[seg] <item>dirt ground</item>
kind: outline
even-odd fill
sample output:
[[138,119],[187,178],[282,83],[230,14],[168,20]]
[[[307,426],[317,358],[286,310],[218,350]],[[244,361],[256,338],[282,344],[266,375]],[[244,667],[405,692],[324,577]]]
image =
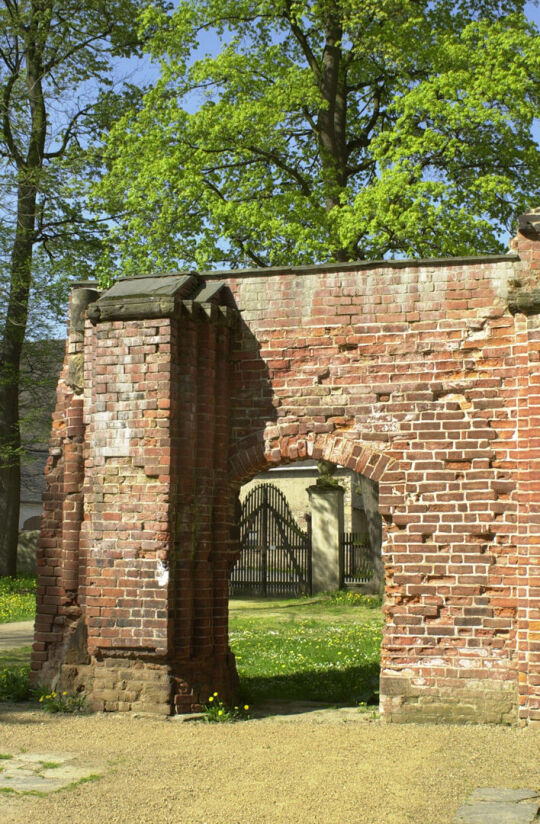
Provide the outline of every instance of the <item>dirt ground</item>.
[[234,724],[205,725],[199,721],[159,720],[118,714],[86,716],[49,716],[40,711],[5,705],[0,711],[0,753],[57,752],[74,754],[81,765],[91,765],[101,778],[42,797],[0,794],[0,821],[5,824],[248,824],[446,824],[451,824],[458,807],[476,787],[540,788],[540,728],[510,728],[479,726],[386,725],[351,710],[306,713],[287,718],[276,716]]

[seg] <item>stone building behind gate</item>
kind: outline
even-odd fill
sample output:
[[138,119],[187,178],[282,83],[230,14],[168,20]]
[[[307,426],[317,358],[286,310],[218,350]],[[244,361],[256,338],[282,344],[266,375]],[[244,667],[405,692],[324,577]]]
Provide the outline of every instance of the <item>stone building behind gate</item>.
[[540,218],[533,213],[520,218],[520,229],[510,255],[421,261],[389,261],[199,274],[188,273],[121,280],[104,292],[84,283],[73,290],[69,336],[53,421],[38,563],[38,605],[32,663],[34,679],[86,690],[95,709],[149,711],[165,714],[195,709],[216,689],[224,697],[234,694],[237,672],[227,637],[227,573],[238,552],[237,517],[239,486],[266,468],[312,457],[339,464],[379,484],[379,509],[385,523],[385,623],[381,671],[381,711],[386,720],[469,720],[499,722],[540,720],[540,551],[539,546],[540,360]]

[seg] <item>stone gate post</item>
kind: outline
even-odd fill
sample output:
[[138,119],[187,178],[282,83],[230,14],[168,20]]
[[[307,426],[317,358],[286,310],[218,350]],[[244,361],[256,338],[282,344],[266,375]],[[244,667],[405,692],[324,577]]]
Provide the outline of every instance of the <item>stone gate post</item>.
[[343,577],[341,542],[344,526],[344,489],[331,479],[328,474],[322,476],[315,485],[309,486],[308,491],[312,516],[312,589],[314,593],[338,590],[341,586]]

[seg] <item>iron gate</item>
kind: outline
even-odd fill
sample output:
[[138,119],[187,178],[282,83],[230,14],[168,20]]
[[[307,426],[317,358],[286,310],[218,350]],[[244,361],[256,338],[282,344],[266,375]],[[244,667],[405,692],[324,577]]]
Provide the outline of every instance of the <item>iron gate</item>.
[[343,586],[366,583],[372,579],[374,572],[374,568],[369,545],[367,538],[351,531],[342,534],[341,548],[343,561]]
[[266,596],[297,596],[311,593],[311,537],[309,529],[305,532],[298,527],[283,493],[274,484],[264,483],[253,487],[243,502],[240,524],[241,554],[230,575],[230,593],[237,595],[244,594]]

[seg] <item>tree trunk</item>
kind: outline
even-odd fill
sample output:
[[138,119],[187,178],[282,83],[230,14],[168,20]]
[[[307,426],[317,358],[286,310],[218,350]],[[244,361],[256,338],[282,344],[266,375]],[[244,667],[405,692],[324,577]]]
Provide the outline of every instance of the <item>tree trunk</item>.
[[[318,112],[317,126],[322,168],[322,175],[325,187],[325,206],[327,211],[341,207],[340,196],[347,183],[347,157],[346,134],[347,116],[346,71],[343,61],[341,40],[343,35],[342,26],[339,17],[330,15],[326,22],[326,39],[319,79],[319,85],[325,104]],[[333,250],[333,257],[338,261],[347,261],[354,258],[353,250],[341,247]]]
[[12,130],[9,110],[10,96],[14,83],[9,81],[4,94],[3,124],[11,159],[18,167],[17,192],[17,220],[11,256],[10,275],[10,291],[4,329],[0,345],[0,574],[16,576],[19,513],[20,509],[21,444],[19,414],[20,364],[28,317],[28,308],[32,279],[32,257],[35,234],[37,198],[42,170],[47,124],[42,84],[43,75],[42,52],[46,30],[50,22],[39,4],[33,5],[30,24],[21,28],[21,39],[24,43],[25,82],[27,101],[30,109],[31,123],[25,150],[17,144]]
[[345,184],[346,148],[345,140],[346,122],[346,104],[343,86],[343,71],[341,46],[342,28],[338,17],[329,17],[326,26],[326,40],[322,58],[319,85],[325,104],[318,112],[318,128],[323,177],[326,188],[326,208],[330,209],[339,205],[339,193]]
[[34,238],[37,190],[36,184],[25,181],[26,172],[19,179],[17,206],[17,226],[11,261],[11,282],[8,306],[0,353],[0,575],[15,576],[16,570],[20,503],[21,449],[19,418],[19,394],[21,354],[26,330],[31,282],[32,251]]
[[[20,458],[18,457],[12,464],[3,460],[0,464],[0,522],[2,526],[0,534],[0,575],[14,577],[16,573],[18,536],[20,501]],[[3,440],[3,433],[0,433],[0,439]]]

